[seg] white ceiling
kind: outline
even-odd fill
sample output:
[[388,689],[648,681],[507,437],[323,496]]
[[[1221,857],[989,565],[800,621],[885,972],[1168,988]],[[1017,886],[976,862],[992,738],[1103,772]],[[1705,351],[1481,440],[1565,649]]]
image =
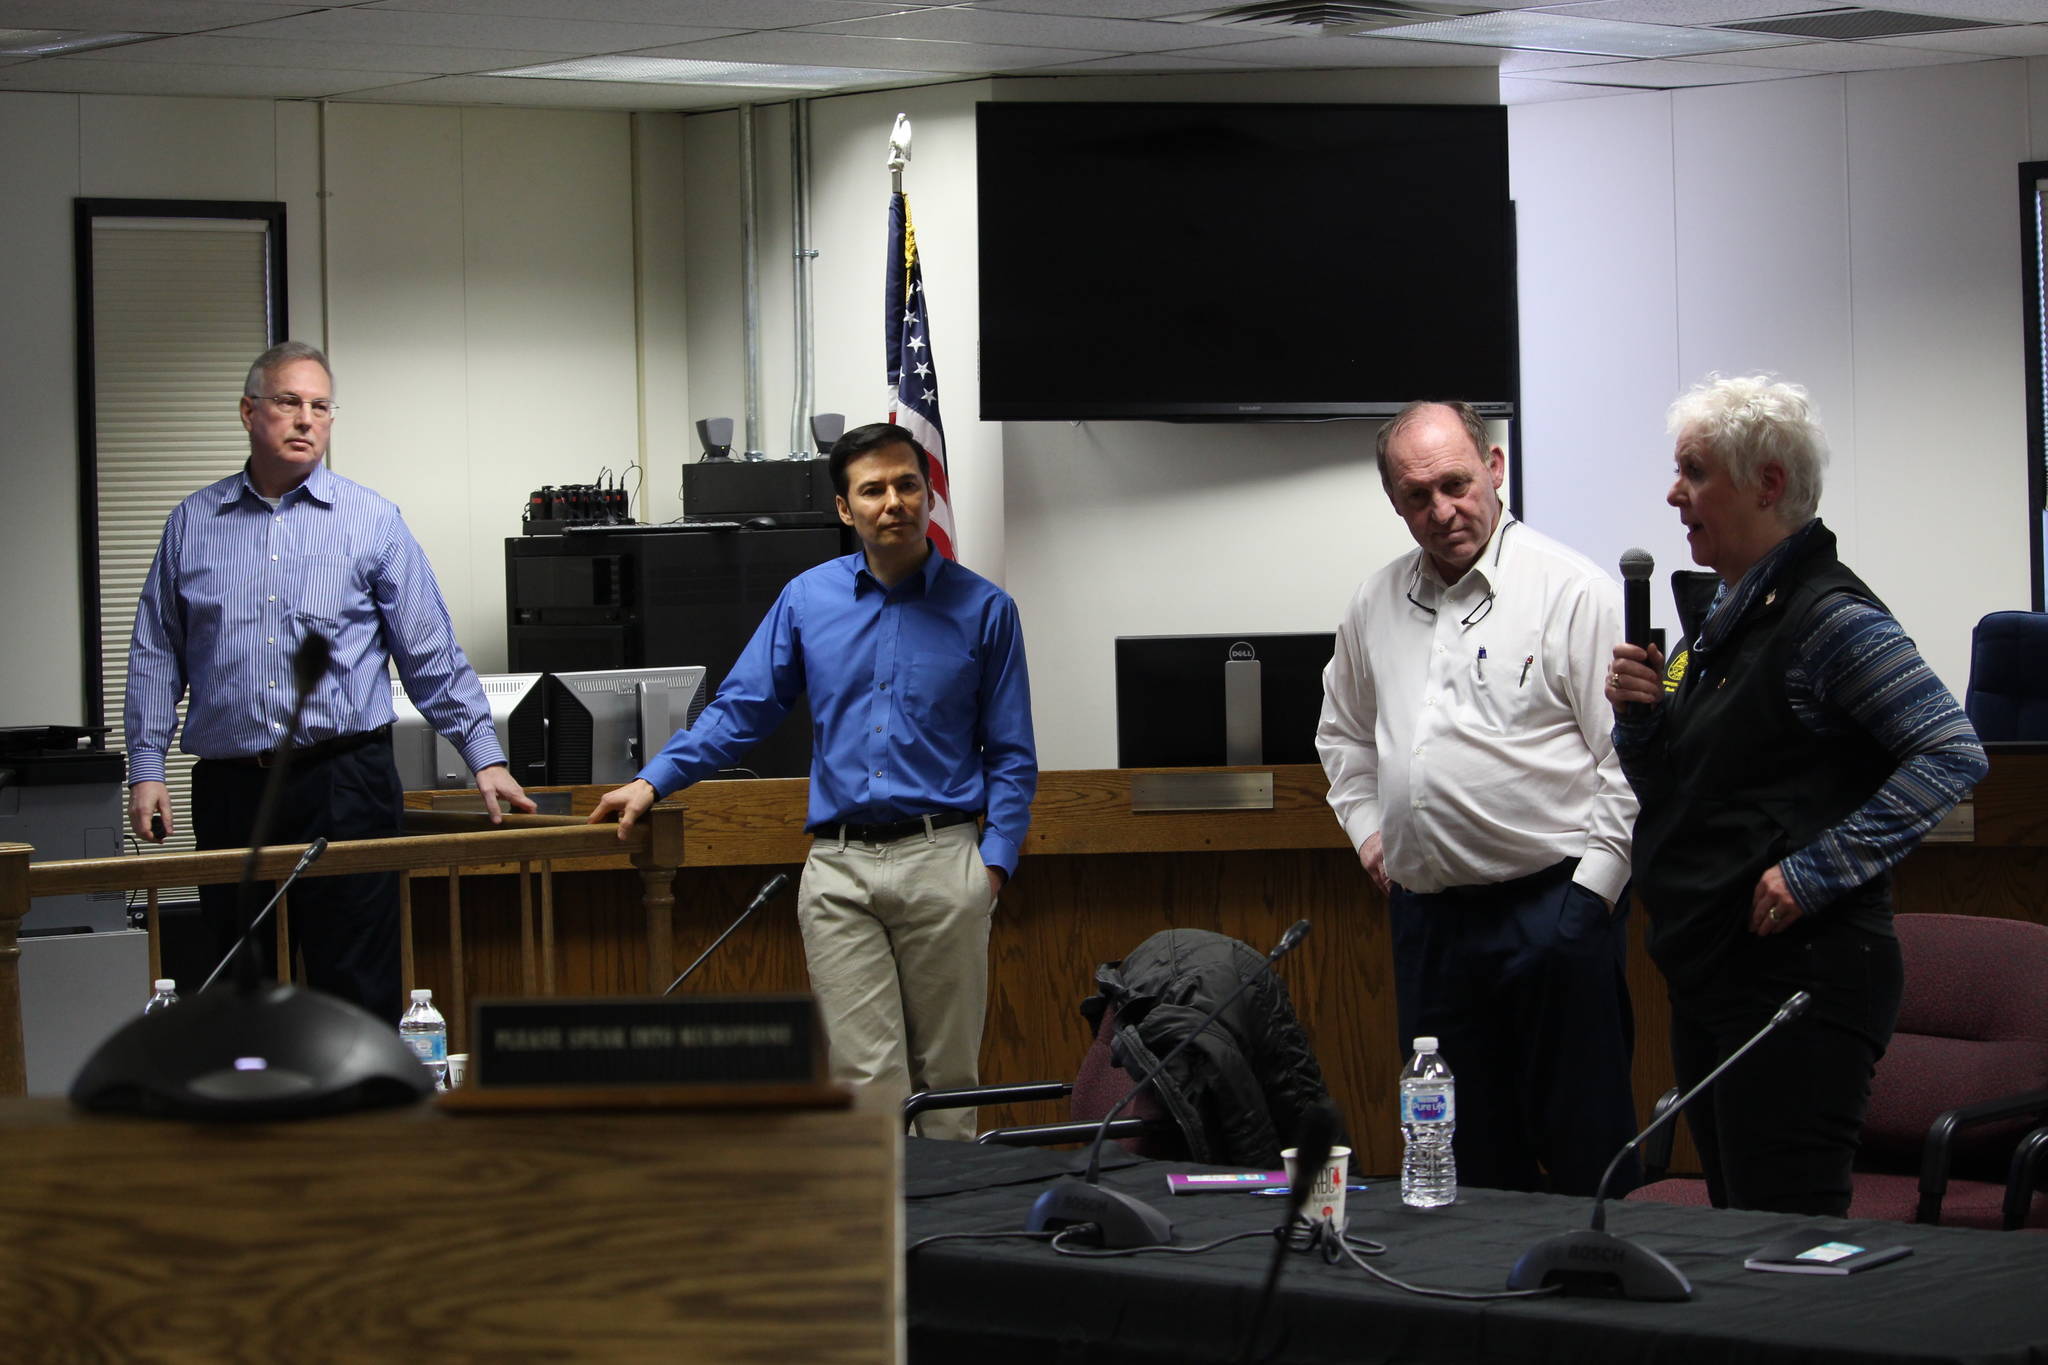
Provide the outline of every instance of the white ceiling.
[[[832,88],[882,88],[983,76],[1298,70],[1449,65],[1498,67],[1506,103],[2048,54],[2048,0],[1917,0],[1883,8],[1788,0],[1463,0],[1338,0],[1294,4],[1311,22],[1221,23],[1212,17],[1231,0],[962,0],[951,4],[892,3],[888,0],[360,0],[330,5],[297,0],[0,0],[0,90],[668,110],[714,108],[791,97],[790,90],[609,80],[520,79],[486,73],[602,55],[863,69]],[[1892,32],[1846,40],[1731,31],[1718,26],[1810,14],[1849,33]],[[3,55],[8,46],[83,33],[136,35],[113,46],[54,56]],[[1758,44],[1738,50],[1699,51],[1715,41]]]

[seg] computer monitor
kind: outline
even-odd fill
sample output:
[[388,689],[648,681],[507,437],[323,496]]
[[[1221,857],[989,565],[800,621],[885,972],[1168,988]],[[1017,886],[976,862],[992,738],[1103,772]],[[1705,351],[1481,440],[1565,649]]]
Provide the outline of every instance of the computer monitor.
[[[513,777],[523,785],[543,784],[547,778],[547,727],[542,673],[479,675],[497,737]],[[455,746],[439,734],[408,697],[400,680],[392,679],[394,758],[404,790],[459,790],[473,785],[473,774]]]
[[548,674],[549,782],[555,785],[614,784],[630,781],[675,731],[691,726],[707,700],[703,686],[706,669],[700,666],[666,666]]
[[1321,673],[1334,652],[1333,632],[1120,637],[1115,640],[1118,764],[1122,767],[1174,767],[1316,763],[1314,742],[1322,701]]

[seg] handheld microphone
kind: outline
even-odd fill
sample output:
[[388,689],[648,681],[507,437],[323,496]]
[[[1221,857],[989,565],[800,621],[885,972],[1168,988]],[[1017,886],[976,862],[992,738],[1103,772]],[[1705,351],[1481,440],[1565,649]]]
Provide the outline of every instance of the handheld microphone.
[[1811,1003],[1811,994],[1801,989],[1788,998],[1762,1028],[1669,1107],[1656,1115],[1648,1126],[1616,1154],[1597,1185],[1589,1230],[1556,1235],[1536,1244],[1517,1261],[1507,1281],[1509,1289],[1534,1289],[1555,1285],[1563,1295],[1610,1297],[1655,1301],[1681,1301],[1691,1298],[1691,1284],[1680,1270],[1660,1254],[1605,1232],[1604,1202],[1607,1190],[1622,1161],[1652,1134],[1669,1122],[1720,1076],[1778,1028],[1799,1018]]
[[[1624,606],[1624,641],[1648,649],[1652,641],[1650,614],[1649,581],[1654,570],[1654,559],[1648,552],[1639,548],[1632,548],[1623,552],[1619,561],[1619,569],[1623,582]],[[1642,709],[1642,703],[1627,703],[1627,709],[1632,715]]]
[[1104,1114],[1090,1144],[1084,1177],[1067,1177],[1044,1192],[1034,1203],[1026,1224],[1029,1231],[1056,1230],[1079,1223],[1095,1223],[1101,1230],[1099,1244],[1110,1249],[1158,1245],[1173,1241],[1172,1223],[1164,1215],[1134,1197],[1100,1187],[1100,1155],[1110,1124],[1146,1085],[1150,1084],[1254,982],[1271,970],[1278,960],[1300,943],[1311,923],[1304,918],[1292,925],[1255,971],[1239,980],[1235,988],[1153,1066]]
[[661,994],[665,997],[672,993],[753,913],[780,892],[789,880],[788,874],[784,872],[776,874],[760,888],[740,916],[719,935]]
[[[253,939],[274,908],[300,876],[323,855],[328,846],[328,840],[322,835],[309,844],[287,876],[279,883],[271,897],[200,986],[199,991],[205,992]],[[238,982],[244,989],[253,991],[256,983],[251,972],[242,974],[249,978]],[[253,968],[253,954],[249,959]]]

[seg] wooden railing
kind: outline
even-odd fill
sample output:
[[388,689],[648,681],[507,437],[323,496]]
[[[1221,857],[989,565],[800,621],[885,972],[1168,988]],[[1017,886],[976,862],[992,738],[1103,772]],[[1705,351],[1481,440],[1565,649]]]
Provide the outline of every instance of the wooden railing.
[[[452,1026],[467,1018],[460,948],[460,879],[465,868],[518,866],[526,948],[526,986],[532,994],[551,994],[553,981],[553,882],[555,861],[625,853],[640,875],[649,979],[657,988],[673,974],[674,875],[683,860],[683,807],[679,804],[658,804],[622,841],[615,825],[592,826],[575,817],[509,816],[496,827],[475,814],[407,811],[407,835],[387,839],[333,842],[304,876],[311,878],[357,873],[445,869],[450,879],[449,912],[454,984],[448,1011]],[[31,863],[32,846],[0,842],[0,1097],[26,1093],[26,1067],[21,1014],[19,926],[35,897],[114,891],[148,893],[151,973],[157,975],[160,959],[155,907],[159,889],[239,881],[248,852],[244,849]],[[257,859],[257,877],[274,881],[289,873],[307,845],[266,846]],[[413,983],[409,879],[401,878],[401,972],[405,986]],[[288,894],[278,908],[280,945],[288,932]],[[535,872],[539,883],[537,925],[533,913]],[[289,954],[279,952],[280,973],[289,971]]]

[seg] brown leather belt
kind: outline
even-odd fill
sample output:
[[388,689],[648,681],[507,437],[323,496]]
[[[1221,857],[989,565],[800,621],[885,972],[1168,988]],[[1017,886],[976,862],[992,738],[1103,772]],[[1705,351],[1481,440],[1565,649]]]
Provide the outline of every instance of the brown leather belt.
[[[315,761],[352,752],[388,738],[391,728],[388,724],[373,730],[340,736],[289,750],[292,763]],[[269,768],[276,762],[276,750],[269,750],[256,755],[203,760],[234,767]]]
[[836,833],[849,842],[876,844],[892,842],[925,833],[927,818],[933,830],[974,822],[980,817],[977,812],[946,810],[894,822],[875,824],[840,823],[823,825],[818,832],[828,837]]

